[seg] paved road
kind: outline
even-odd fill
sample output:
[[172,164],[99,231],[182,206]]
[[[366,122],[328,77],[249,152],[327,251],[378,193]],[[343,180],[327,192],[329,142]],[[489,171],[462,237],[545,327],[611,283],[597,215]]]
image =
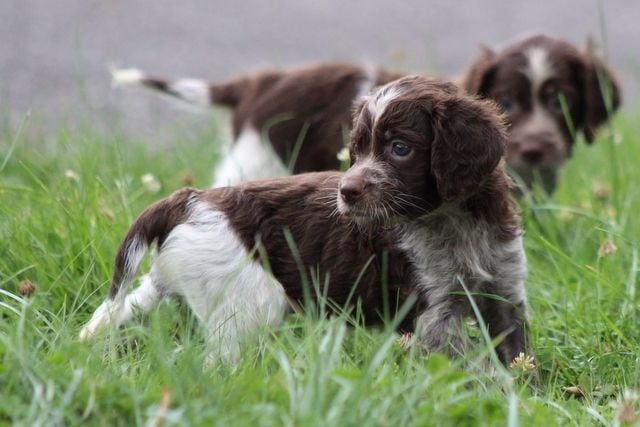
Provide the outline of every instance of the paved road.
[[32,127],[42,126],[46,131],[56,129],[62,122],[73,123],[88,121],[105,130],[119,128],[132,135],[154,138],[180,123],[200,123],[204,118],[143,92],[110,91],[107,65],[135,66],[170,76],[199,76],[222,79],[238,72],[270,66],[282,66],[311,61],[340,60],[380,63],[411,71],[451,75],[461,72],[476,52],[479,42],[500,43],[526,31],[547,30],[583,46],[588,35],[605,41],[606,54],[622,79],[627,108],[638,104],[640,73],[640,0],[499,1],[408,0],[400,2],[377,0],[292,0],[264,1],[158,0],[154,1],[126,0],[3,0],[0,4],[0,94],[0,117],[16,123],[28,109],[32,114]]

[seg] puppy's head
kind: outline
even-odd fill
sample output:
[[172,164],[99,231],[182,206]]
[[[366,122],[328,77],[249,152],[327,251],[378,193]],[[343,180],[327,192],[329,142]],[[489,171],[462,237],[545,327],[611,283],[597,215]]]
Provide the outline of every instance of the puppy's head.
[[414,76],[408,76],[390,83],[380,89],[373,95],[365,98],[356,105],[349,147],[351,167],[344,175],[340,184],[338,199],[338,209],[360,225],[372,225],[400,219],[413,219],[430,212],[442,203],[466,199],[478,191],[498,164],[504,150],[505,138],[501,121],[492,105],[460,93],[454,85]]
[[576,131],[581,130],[589,143],[593,140],[596,130],[620,104],[618,85],[613,75],[606,66],[588,52],[581,52],[567,42],[544,35],[536,35],[521,40],[499,51],[485,49],[469,69],[464,82],[465,89],[470,93],[495,100],[501,107],[510,126],[506,158],[508,164],[530,187],[538,176],[548,192],[555,188],[557,171],[570,155]]

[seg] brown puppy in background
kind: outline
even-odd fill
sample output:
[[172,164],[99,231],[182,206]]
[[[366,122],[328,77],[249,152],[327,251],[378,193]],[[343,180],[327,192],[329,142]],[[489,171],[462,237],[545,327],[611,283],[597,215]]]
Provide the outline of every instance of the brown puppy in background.
[[[215,105],[231,108],[233,113],[233,147],[215,167],[213,187],[233,184],[246,180],[278,176],[293,173],[338,169],[339,162],[336,156],[343,146],[349,126],[349,113],[353,100],[375,87],[400,77],[400,73],[345,64],[325,64],[281,71],[268,71],[242,76],[225,83],[212,83],[191,79],[170,80],[149,76],[137,70],[119,70],[114,73],[115,82],[143,85],[190,102],[208,106]],[[589,53],[580,51],[566,41],[545,35],[536,35],[524,38],[496,50],[485,48],[466,73],[460,83],[469,93],[492,99],[501,105],[510,126],[506,157],[508,166],[529,188],[537,178],[548,192],[552,192],[556,185],[558,171],[570,155],[576,131],[582,131],[589,142],[593,140],[596,130],[619,106],[620,96],[615,78],[603,63]]]

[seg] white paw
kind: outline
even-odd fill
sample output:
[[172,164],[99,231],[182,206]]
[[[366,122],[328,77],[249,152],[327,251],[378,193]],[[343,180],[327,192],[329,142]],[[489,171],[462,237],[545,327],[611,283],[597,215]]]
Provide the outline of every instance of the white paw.
[[97,308],[89,322],[86,323],[82,328],[79,334],[79,339],[82,341],[89,341],[95,337],[97,333],[111,322],[114,305],[111,301],[106,301]]

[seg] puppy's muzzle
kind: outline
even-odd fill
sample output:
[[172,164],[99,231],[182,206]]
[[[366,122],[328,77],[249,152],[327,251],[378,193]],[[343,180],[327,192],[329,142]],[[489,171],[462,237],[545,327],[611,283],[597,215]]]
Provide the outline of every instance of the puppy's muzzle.
[[345,203],[349,204],[353,204],[359,201],[370,183],[361,173],[356,175],[345,175],[340,186],[340,196]]
[[515,137],[512,141],[518,146],[516,155],[525,163],[534,166],[538,165],[544,162],[544,160],[555,154],[556,147],[558,143],[550,133],[538,133],[534,134],[523,135],[521,138]]

